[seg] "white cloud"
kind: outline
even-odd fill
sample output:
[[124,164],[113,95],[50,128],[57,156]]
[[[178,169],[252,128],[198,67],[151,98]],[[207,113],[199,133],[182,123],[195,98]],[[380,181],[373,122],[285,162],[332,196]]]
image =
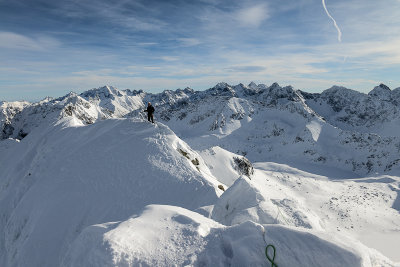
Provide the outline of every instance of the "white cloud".
[[263,21],[269,18],[269,12],[266,4],[260,4],[255,6],[247,7],[243,8],[237,12],[236,17],[240,24],[244,26],[256,27],[260,26]]

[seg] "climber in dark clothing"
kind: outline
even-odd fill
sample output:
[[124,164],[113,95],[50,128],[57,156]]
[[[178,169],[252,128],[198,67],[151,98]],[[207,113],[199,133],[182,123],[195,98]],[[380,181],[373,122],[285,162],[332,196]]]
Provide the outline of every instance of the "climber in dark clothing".
[[154,119],[153,114],[155,110],[153,106],[152,106],[150,102],[148,102],[148,105],[146,110],[143,110],[149,114],[147,114],[148,116],[148,121],[152,121],[150,122],[154,123]]

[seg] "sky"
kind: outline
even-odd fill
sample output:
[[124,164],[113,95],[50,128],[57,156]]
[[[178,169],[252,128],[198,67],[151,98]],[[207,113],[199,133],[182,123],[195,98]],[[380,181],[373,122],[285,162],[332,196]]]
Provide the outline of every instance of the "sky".
[[338,85],[364,92],[368,92],[382,82],[392,89],[400,87],[400,0],[242,0],[202,0],[194,1],[140,0],[17,0],[0,0],[0,100],[12,101],[17,100],[37,101],[47,96],[56,97],[64,95],[71,91],[80,92],[109,84],[120,89],[140,89],[155,93],[163,90],[190,87],[196,90],[208,89],[220,81],[232,84],[255,82],[269,85],[274,82],[310,92],[320,92],[334,85]]

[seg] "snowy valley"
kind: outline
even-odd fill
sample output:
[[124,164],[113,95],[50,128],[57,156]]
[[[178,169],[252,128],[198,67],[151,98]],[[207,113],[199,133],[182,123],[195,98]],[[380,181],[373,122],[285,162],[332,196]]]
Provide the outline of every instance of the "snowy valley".
[[[271,266],[265,255],[266,245],[273,244],[276,249],[275,263],[279,266],[400,266],[400,125],[400,88],[392,90],[382,83],[367,94],[336,86],[317,94],[306,93],[289,86],[254,84],[234,86],[221,83],[203,92],[189,88],[153,94],[135,90],[121,90],[108,86],[58,98],[47,98],[37,103],[19,102],[0,102],[0,249],[0,266]],[[143,111],[148,101],[155,105],[155,124],[149,123]]]

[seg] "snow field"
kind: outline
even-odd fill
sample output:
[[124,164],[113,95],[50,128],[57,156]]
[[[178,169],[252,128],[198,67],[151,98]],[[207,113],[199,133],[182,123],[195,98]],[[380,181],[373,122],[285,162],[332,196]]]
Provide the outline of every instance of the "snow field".
[[[189,147],[175,136],[168,128],[160,124],[155,127],[146,122],[123,119],[102,121],[92,125],[81,127],[72,127],[65,124],[70,122],[74,126],[75,122],[69,121],[54,127],[37,131],[16,145],[9,155],[1,154],[1,167],[2,171],[0,196],[1,214],[0,229],[5,234],[0,237],[3,248],[0,252],[1,266],[27,265],[34,266],[56,266],[70,244],[85,227],[95,224],[122,220],[139,211],[146,205],[155,203],[175,205],[190,209],[194,209],[211,204],[217,199],[217,188],[188,159],[180,154],[171,144],[178,146],[187,151],[191,151]],[[199,169],[208,169],[199,162]]]
[[[388,154],[397,155],[393,144],[377,137],[346,132],[326,123],[301,101],[293,103],[279,94],[291,93],[294,89],[270,86],[276,94],[262,95],[264,101],[273,103],[268,106],[256,99],[241,99],[239,90],[225,90],[221,84],[225,97],[215,96],[213,104],[204,101],[168,112],[167,126],[162,123],[153,125],[139,119],[104,119],[129,115],[132,110],[140,110],[144,102],[158,98],[107,87],[64,98],[42,106],[30,106],[32,115],[17,122],[21,127],[29,120],[34,123],[27,128],[31,133],[20,142],[11,139],[0,141],[0,232],[0,266],[234,266],[269,266],[264,254],[265,240],[278,248],[276,261],[279,266],[400,266],[398,250],[400,246],[399,176],[375,175],[362,179],[349,179],[355,176],[348,168],[368,152],[374,153],[374,162],[381,163],[381,158]],[[243,153],[254,162],[255,172],[251,177],[240,176],[232,159]],[[161,96],[160,105],[178,104],[194,92],[187,91],[167,92]],[[377,151],[368,140],[387,150]],[[365,172],[367,167],[361,164],[356,171]],[[352,164],[342,159],[355,159]],[[283,162],[287,165],[266,161]]]
[[[276,263],[281,266],[396,266],[382,254],[388,253],[386,248],[397,246],[398,239],[393,239],[393,243],[375,247],[380,253],[361,244],[357,239],[370,230],[379,238],[388,233],[397,233],[399,228],[399,211],[391,207],[396,204],[399,179],[394,177],[371,178],[367,180],[333,180],[279,164],[269,163],[256,163],[252,177],[240,176],[233,163],[234,154],[219,147],[214,147],[198,153],[181,140],[167,127],[160,123],[153,125],[141,120],[119,119],[101,121],[84,127],[73,118],[61,120],[58,125],[36,131],[19,143],[10,140],[2,145],[12,153],[1,155],[1,168],[5,171],[1,181],[1,228],[4,233],[0,258],[3,266],[137,266],[269,266],[264,254],[266,244],[274,244],[277,249]],[[373,247],[378,243],[361,240],[368,246]],[[226,191],[217,188],[222,183]],[[389,253],[390,258],[397,257]]]
[[261,225],[249,221],[233,226],[227,227],[194,212],[175,206],[151,205],[145,207],[141,213],[121,222],[96,225],[86,228],[74,242],[63,261],[62,266],[232,266],[269,266],[265,256],[265,245],[271,243],[276,246],[277,254],[275,261],[281,266],[374,266],[374,263],[383,264],[378,266],[391,266],[377,252],[377,256],[363,245],[353,240],[345,238],[340,239],[323,233],[318,233],[276,225]]

